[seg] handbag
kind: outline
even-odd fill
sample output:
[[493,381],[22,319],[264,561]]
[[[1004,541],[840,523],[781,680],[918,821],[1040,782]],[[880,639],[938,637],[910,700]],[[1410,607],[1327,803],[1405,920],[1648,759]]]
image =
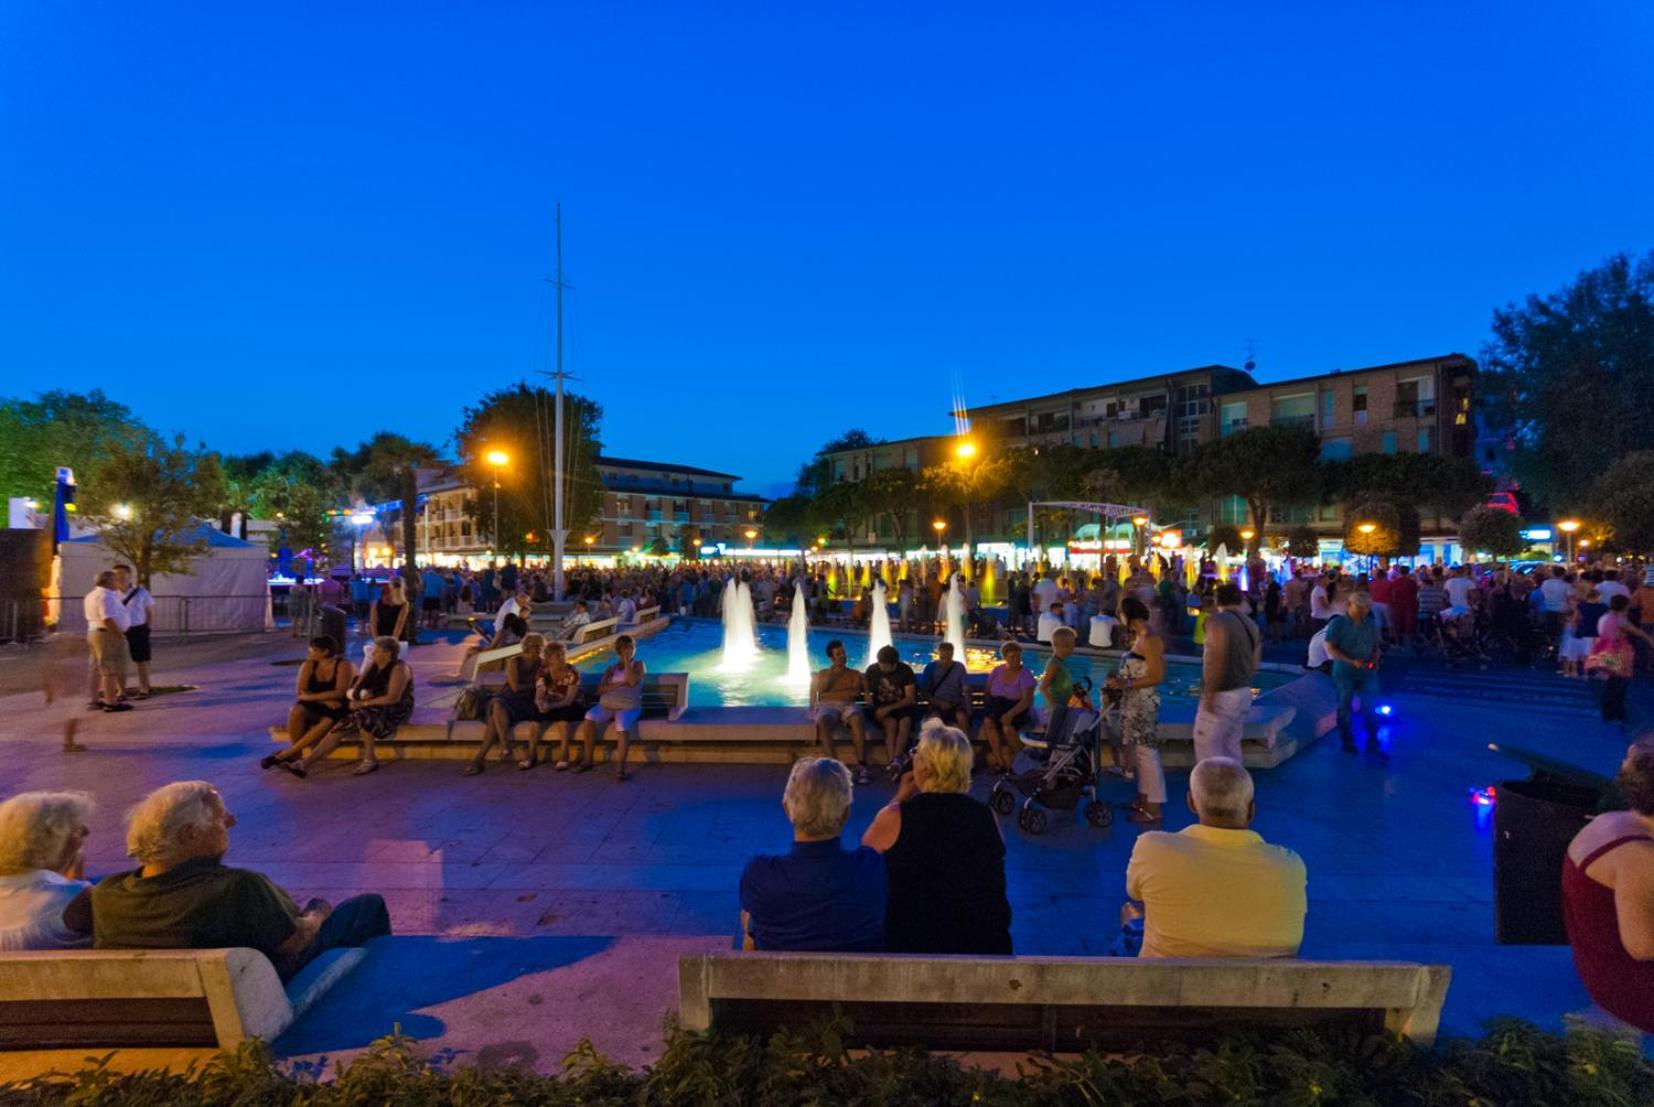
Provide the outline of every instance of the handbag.
[[1631,676],[1634,663],[1634,651],[1629,640],[1624,638],[1598,637],[1585,660],[1585,668],[1587,672],[1600,673],[1605,676],[1627,678]]

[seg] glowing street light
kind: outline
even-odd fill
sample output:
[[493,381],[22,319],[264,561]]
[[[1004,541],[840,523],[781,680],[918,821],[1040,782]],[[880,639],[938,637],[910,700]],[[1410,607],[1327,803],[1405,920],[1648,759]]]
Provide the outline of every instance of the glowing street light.
[[747,540],[749,544],[749,550],[752,548],[754,541],[759,533],[755,528],[749,527],[743,531],[744,536]]
[[[1582,526],[1578,519],[1566,519],[1557,523],[1557,528],[1567,536],[1567,556],[1570,563],[1574,560],[1574,533]],[[1589,543],[1581,543],[1582,547]]]
[[124,503],[118,503],[113,506],[112,512],[115,517],[123,521],[128,521],[132,519],[134,514],[131,505]]
[[493,469],[494,473],[493,485],[494,499],[493,535],[497,542],[500,531],[499,526],[499,506],[500,472],[502,468],[509,464],[510,458],[506,451],[495,449],[487,452],[484,458]]
[[944,532],[948,525],[945,520],[940,519],[936,519],[931,524],[933,528],[937,533],[939,537]]
[[1376,524],[1369,522],[1365,522],[1357,525],[1357,530],[1364,535],[1371,535],[1376,529]]
[[954,454],[958,460],[967,461],[974,459],[978,452],[978,446],[973,440],[966,438],[961,440],[954,446]]

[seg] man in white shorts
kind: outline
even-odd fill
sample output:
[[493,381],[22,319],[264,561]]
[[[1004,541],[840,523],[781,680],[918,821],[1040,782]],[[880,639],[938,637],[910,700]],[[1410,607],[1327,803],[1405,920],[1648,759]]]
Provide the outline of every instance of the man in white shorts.
[[1236,583],[1219,584],[1215,594],[1217,610],[1206,622],[1201,695],[1193,729],[1196,764],[1214,755],[1240,760],[1243,727],[1252,702],[1251,682],[1261,660],[1261,636],[1254,622],[1241,611],[1243,597]]
[[642,688],[646,674],[644,662],[635,659],[635,641],[630,635],[622,634],[615,639],[616,662],[604,671],[598,688],[599,702],[588,710],[579,729],[584,748],[582,763],[575,768],[578,773],[593,768],[595,744],[603,729],[612,721],[617,732],[615,780],[623,782],[632,778],[626,766],[630,743],[637,730],[642,712]]
[[865,697],[865,682],[861,673],[846,666],[846,649],[839,640],[828,642],[827,649],[830,666],[817,672],[812,680],[809,716],[824,756],[835,758],[835,731],[841,723],[849,728],[858,765],[858,783],[868,783],[863,713],[858,701]]

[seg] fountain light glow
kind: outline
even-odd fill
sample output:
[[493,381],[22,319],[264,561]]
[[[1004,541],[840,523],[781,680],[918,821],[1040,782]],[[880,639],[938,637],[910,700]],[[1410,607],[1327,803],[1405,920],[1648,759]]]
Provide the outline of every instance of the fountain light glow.
[[945,624],[945,640],[953,644],[955,659],[964,659],[966,654],[963,620],[964,606],[963,592],[964,580],[962,575],[957,574],[952,578],[944,596]]
[[750,588],[746,581],[731,577],[724,590],[722,607],[723,645],[721,668],[725,671],[740,671],[750,668],[757,660],[759,649],[756,639],[755,620]]
[[887,595],[882,576],[875,576],[872,587],[869,632],[869,656],[876,658],[880,648],[893,644],[887,602]]
[[795,583],[795,588],[788,626],[787,639],[788,670],[782,682],[790,687],[807,687],[811,679],[810,659],[807,638],[809,627],[807,607],[808,587],[804,578],[800,577]]

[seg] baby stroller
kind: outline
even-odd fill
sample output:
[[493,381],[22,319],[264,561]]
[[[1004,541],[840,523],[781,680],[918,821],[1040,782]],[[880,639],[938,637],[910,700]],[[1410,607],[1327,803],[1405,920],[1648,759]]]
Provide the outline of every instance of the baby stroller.
[[1025,748],[1044,763],[996,782],[988,801],[996,813],[1006,817],[1019,807],[1018,793],[1022,795],[1017,825],[1026,832],[1037,836],[1047,829],[1049,810],[1073,811],[1084,798],[1083,816],[1093,827],[1106,827],[1113,822],[1113,808],[1098,798],[1098,780],[1103,730],[1103,714],[1090,704],[1090,681],[1081,680],[1068,706],[1054,717],[1042,738],[1024,737]]
[[1450,608],[1441,613],[1439,620],[1442,647],[1448,667],[1474,666],[1483,669],[1487,668],[1491,659],[1474,613],[1468,610],[1457,610]]

